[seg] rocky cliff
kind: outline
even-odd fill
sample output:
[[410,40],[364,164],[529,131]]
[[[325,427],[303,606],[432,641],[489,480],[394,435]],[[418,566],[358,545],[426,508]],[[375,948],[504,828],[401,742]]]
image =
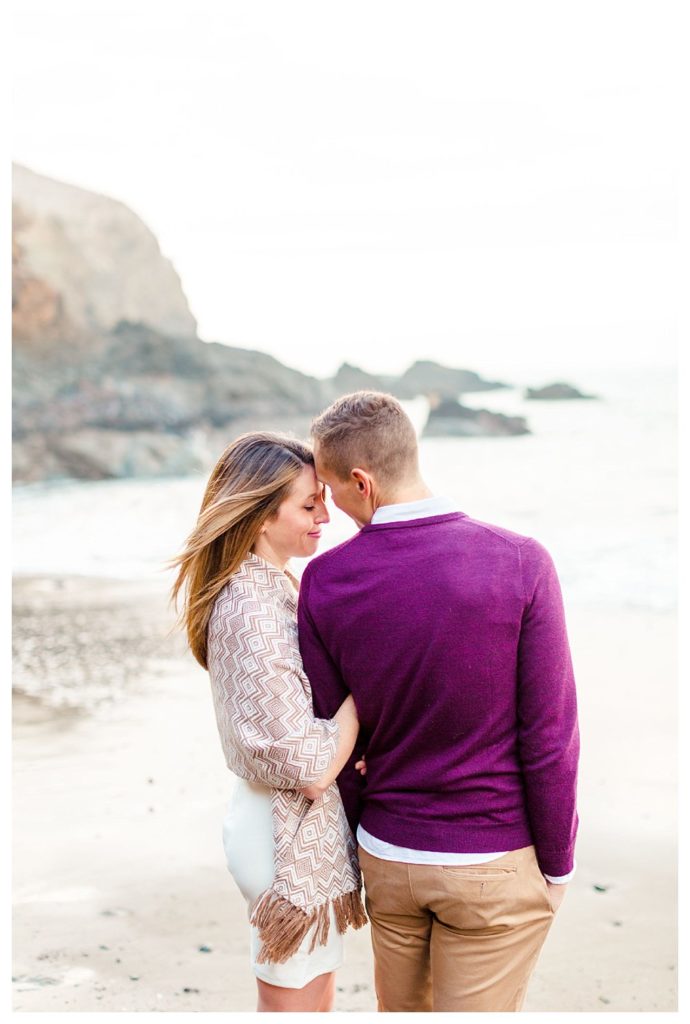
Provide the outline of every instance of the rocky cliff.
[[169,475],[203,470],[213,463],[228,440],[242,431],[259,427],[307,433],[309,418],[331,399],[331,386],[286,367],[269,355],[200,340],[177,274],[145,224],[121,203],[42,177],[22,167],[13,168],[13,479],[31,481],[63,476],[96,479],[134,475]]
[[45,316],[32,316],[31,284],[58,298],[51,323],[83,332],[112,330],[121,320],[144,323],[164,335],[196,338],[196,322],[191,313],[178,275],[170,262],[161,254],[157,239],[135,213],[116,200],[39,175],[20,165],[13,166],[14,241],[21,263],[21,281],[15,309],[15,328],[21,328],[25,337],[45,326]]
[[[401,377],[375,376],[345,363],[331,380],[321,381],[289,368],[267,354],[200,340],[179,277],[147,226],[121,202],[43,177],[21,166],[13,167],[13,474],[16,482],[65,477],[92,479],[142,475],[175,475],[209,470],[228,441],[243,431],[260,428],[288,431],[307,437],[310,418],[340,394],[363,388],[390,391],[403,398],[426,394],[436,402],[444,395],[456,400],[458,393],[504,386],[480,379],[476,373],[419,361]],[[436,417],[434,431],[492,433],[507,432],[487,415]]]

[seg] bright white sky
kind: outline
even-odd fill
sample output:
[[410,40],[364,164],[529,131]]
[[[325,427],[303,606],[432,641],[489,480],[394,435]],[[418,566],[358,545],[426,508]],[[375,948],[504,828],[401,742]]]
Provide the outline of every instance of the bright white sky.
[[681,38],[677,2],[535,2],[329,0],[14,0],[14,159],[48,175],[116,197],[131,206],[150,226],[180,274],[202,337],[266,351],[315,376],[331,374],[344,359],[381,373],[402,371],[414,358],[426,357],[500,376],[525,366],[547,379],[581,367],[672,364],[675,356],[677,135],[683,123],[678,88]]

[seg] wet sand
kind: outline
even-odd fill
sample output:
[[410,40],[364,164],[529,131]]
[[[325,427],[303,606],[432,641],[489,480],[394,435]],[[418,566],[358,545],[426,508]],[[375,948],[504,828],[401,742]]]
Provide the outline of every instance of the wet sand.
[[[167,635],[173,620],[161,585],[76,578],[18,578],[14,590],[15,667],[13,811],[13,982],[15,1011],[252,1011],[255,1007],[255,983],[248,966],[247,909],[225,866],[220,827],[232,784],[218,741],[207,676],[186,651],[180,635]],[[525,1007],[529,1011],[671,1011],[676,1009],[676,619],[667,613],[575,608],[568,615],[579,693],[582,740],[578,869],[533,976]],[[335,1010],[351,1012],[376,1010],[368,928],[346,937],[346,966],[338,972]]]

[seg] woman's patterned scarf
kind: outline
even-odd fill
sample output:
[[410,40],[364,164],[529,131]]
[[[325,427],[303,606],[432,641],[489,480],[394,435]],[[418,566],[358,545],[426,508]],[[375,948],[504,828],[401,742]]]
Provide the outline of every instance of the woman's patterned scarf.
[[354,837],[347,821],[337,785],[333,783],[321,797],[312,801],[297,790],[318,780],[327,769],[336,752],[338,725],[332,721],[314,718],[309,681],[304,672],[297,642],[296,579],[252,553],[245,559],[217,599],[208,626],[208,662],[217,720],[228,768],[239,777],[271,787],[275,872],[274,882],[253,904],[250,920],[258,929],[262,946],[257,962],[284,962],[296,952],[306,935],[313,929],[310,952],[328,940],[331,905],[340,934],[350,925],[357,929],[367,922],[360,896],[361,880]]

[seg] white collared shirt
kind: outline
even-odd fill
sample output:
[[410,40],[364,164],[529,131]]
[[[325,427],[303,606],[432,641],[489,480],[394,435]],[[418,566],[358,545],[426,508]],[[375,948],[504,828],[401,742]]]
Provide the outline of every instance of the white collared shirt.
[[[357,840],[366,852],[381,859],[416,864],[465,865],[484,863],[498,858],[512,851],[505,851],[489,853],[453,853],[434,851],[423,851],[394,845],[376,838],[359,825],[357,829]],[[444,496],[434,496],[414,501],[378,507],[371,520],[372,525],[423,518],[453,513],[459,511],[455,502]],[[573,876],[575,869],[567,875],[558,877],[546,875],[547,880],[559,884],[567,883]]]
[[453,513],[460,511],[455,502],[444,496],[433,496],[418,500],[379,507],[375,512],[371,520],[372,525],[397,521],[401,521]]

